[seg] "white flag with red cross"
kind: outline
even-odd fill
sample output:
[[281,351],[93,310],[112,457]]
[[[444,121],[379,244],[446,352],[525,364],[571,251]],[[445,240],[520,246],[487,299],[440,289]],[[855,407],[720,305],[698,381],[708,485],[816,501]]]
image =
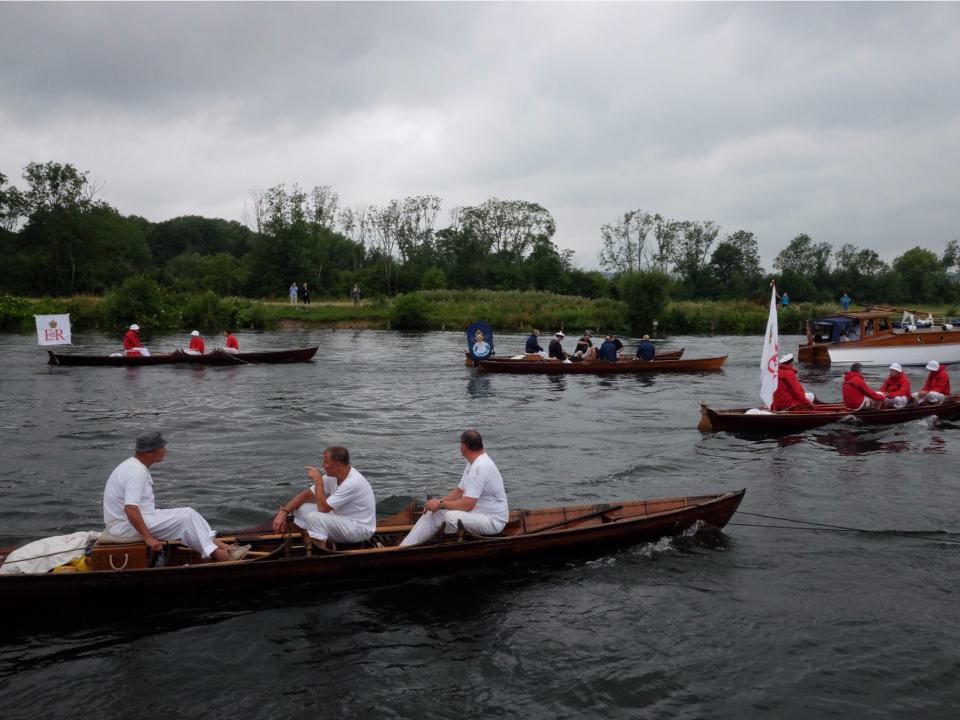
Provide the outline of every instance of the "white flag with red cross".
[[777,312],[776,302],[777,297],[774,283],[771,283],[772,291],[768,321],[764,341],[761,363],[761,390],[760,394],[765,408],[771,408],[773,404],[773,397],[778,385],[778,373],[779,367],[778,354],[779,350]]

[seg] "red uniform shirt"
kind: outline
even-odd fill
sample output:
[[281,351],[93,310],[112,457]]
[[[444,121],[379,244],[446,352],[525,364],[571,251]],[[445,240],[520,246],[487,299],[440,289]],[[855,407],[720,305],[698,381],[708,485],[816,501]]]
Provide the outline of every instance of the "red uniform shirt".
[[864,398],[868,397],[874,400],[882,400],[884,396],[881,393],[871,390],[860,373],[849,371],[845,373],[842,391],[844,403],[848,409],[855,410],[860,408],[863,403]]
[[228,334],[226,342],[226,348],[233,348],[239,350],[239,346],[236,337],[232,334]]
[[138,347],[144,347],[138,339],[137,331],[130,329],[126,334],[123,341],[123,346],[128,351]]
[[779,369],[778,385],[773,398],[772,411],[778,411],[794,405],[814,406],[807,398],[804,391],[796,375],[796,370],[788,365],[782,365]]
[[193,336],[191,339],[189,349],[194,350],[198,350],[202,355],[205,351],[205,347],[204,342],[202,338],[198,336]]
[[886,392],[888,398],[900,396],[911,396],[911,390],[910,383],[905,373],[901,372],[894,377],[888,377],[886,381],[880,386],[880,392]]
[[922,389],[925,392],[938,392],[946,395],[950,395],[950,384],[948,375],[944,366],[941,366],[938,371],[930,372],[926,381]]

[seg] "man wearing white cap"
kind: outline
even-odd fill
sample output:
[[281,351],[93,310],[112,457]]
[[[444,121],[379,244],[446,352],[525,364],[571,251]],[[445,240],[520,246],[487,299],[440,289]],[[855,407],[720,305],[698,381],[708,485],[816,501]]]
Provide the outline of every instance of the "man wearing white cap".
[[205,350],[204,342],[200,335],[199,331],[195,330],[191,334],[191,339],[189,349],[185,352],[195,355],[200,355],[204,354]]
[[909,379],[902,371],[901,365],[897,363],[893,363],[890,367],[889,377],[884,382],[879,389],[879,392],[886,394],[885,401],[886,407],[902,408],[907,404],[911,396],[911,391]]
[[950,383],[946,368],[936,361],[930,361],[925,367],[930,371],[927,379],[921,391],[913,394],[914,401],[919,404],[927,403],[930,404],[937,404],[943,402],[950,394]]
[[141,344],[138,336],[139,326],[133,323],[130,327],[123,340],[123,346],[127,355],[133,356],[135,355],[150,356],[149,350]]
[[797,377],[796,371],[793,367],[793,354],[787,354],[779,359],[779,371],[777,387],[773,397],[773,403],[771,409],[775,412],[796,405],[814,407],[815,394],[805,392]]
[[554,339],[550,341],[548,348],[548,358],[553,359],[557,359],[569,362],[567,354],[563,350],[561,341],[565,336],[562,331],[556,331]]
[[134,456],[121,463],[110,476],[104,490],[103,509],[106,526],[105,535],[117,542],[126,539],[130,542],[144,541],[153,552],[162,550],[162,541],[177,540],[206,558],[211,557],[217,561],[240,560],[248,551],[250,546],[235,546],[224,543],[216,538],[216,534],[202,516],[191,508],[156,509],[152,477],[148,468],[162,461],[166,452],[166,442],[159,432],[147,432],[137,437]]

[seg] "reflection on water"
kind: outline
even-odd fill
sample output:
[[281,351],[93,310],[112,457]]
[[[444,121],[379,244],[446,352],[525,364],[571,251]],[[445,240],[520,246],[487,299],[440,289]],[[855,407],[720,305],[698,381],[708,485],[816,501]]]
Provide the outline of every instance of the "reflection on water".
[[910,442],[906,440],[897,440],[887,441],[876,435],[876,431],[871,431],[864,429],[859,430],[840,429],[814,436],[816,442],[833,448],[841,455],[847,456],[856,455],[864,455],[874,453],[904,453],[910,449]]

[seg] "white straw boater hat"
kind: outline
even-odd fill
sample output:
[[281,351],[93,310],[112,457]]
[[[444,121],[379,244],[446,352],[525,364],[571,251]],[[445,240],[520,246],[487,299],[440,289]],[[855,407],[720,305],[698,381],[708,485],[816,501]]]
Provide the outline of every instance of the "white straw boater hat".
[[564,334],[563,332],[558,330],[558,331],[555,332],[555,335],[561,337],[561,338],[566,336]]
[[138,330],[140,329],[138,325],[136,324],[132,324],[130,327],[131,330]]
[[898,363],[894,363],[890,365],[889,369],[894,370],[898,372],[902,372],[902,366]]
[[779,363],[781,364],[785,364],[791,362],[794,358],[794,357],[792,353],[788,353],[780,358]]
[[937,372],[940,368],[940,362],[933,360],[926,365],[926,369],[932,372]]
[[192,337],[193,336],[198,336],[200,335],[199,331],[195,330],[191,332]]

